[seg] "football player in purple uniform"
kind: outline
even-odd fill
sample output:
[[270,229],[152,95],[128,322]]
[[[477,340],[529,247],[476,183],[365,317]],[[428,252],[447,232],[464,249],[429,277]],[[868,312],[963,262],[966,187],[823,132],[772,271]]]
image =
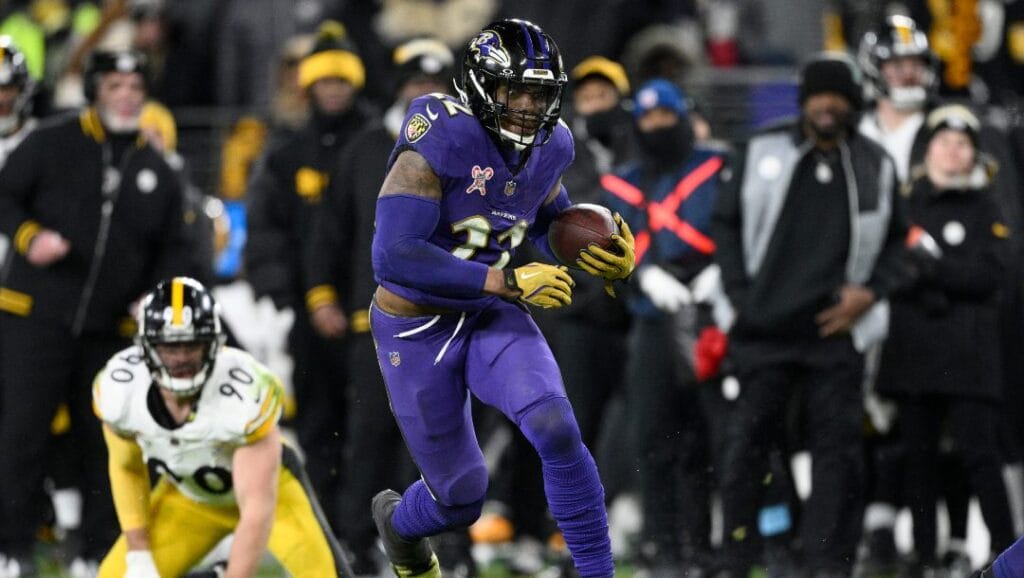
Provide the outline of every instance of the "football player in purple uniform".
[[[459,100],[439,93],[418,98],[410,107],[377,203],[373,263],[378,286],[371,311],[371,326],[393,413],[423,478],[401,494],[387,489],[373,499],[373,515],[396,575],[434,578],[441,574],[427,537],[471,524],[479,517],[488,485],[488,472],[471,421],[469,393],[503,412],[523,433],[541,457],[547,501],[582,578],[612,577],[613,566],[602,485],[593,458],[583,443],[553,355],[525,306],[558,307],[570,304],[573,282],[565,267],[535,262],[518,268],[506,268],[511,254],[527,237],[555,261],[546,240],[548,225],[571,203],[559,177],[574,158],[572,135],[559,117],[566,76],[556,43],[536,25],[522,20],[504,20],[487,25],[468,45],[458,86]],[[592,246],[575,265],[610,284],[631,274],[634,263],[633,238],[625,223],[616,215],[621,234],[613,236],[614,252]]]

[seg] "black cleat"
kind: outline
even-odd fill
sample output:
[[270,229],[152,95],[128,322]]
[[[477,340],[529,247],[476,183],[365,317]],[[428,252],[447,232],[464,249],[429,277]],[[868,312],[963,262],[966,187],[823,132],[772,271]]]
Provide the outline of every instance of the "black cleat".
[[393,570],[398,578],[442,578],[438,560],[426,538],[422,538],[410,543],[396,533],[391,522],[393,513],[401,501],[401,495],[392,490],[384,490],[377,494],[372,500],[372,513],[374,521]]

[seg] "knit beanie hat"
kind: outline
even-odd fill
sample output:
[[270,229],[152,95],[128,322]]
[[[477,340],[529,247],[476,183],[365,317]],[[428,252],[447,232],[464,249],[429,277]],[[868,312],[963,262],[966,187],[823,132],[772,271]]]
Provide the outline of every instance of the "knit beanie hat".
[[362,61],[342,24],[335,21],[326,21],[319,29],[316,41],[310,53],[299,62],[298,81],[301,88],[305,90],[318,81],[325,78],[340,78],[352,84],[355,88],[360,89],[365,85],[365,69]]
[[825,52],[817,55],[807,62],[801,70],[799,93],[799,102],[801,107],[809,97],[819,94],[831,92],[845,97],[854,109],[860,109],[862,105],[863,90],[860,71],[852,59],[842,53],[830,52]]
[[941,130],[949,129],[965,133],[971,140],[976,149],[978,145],[978,141],[981,124],[978,118],[965,106],[957,104],[952,104],[936,108],[929,114],[926,120],[929,141]]

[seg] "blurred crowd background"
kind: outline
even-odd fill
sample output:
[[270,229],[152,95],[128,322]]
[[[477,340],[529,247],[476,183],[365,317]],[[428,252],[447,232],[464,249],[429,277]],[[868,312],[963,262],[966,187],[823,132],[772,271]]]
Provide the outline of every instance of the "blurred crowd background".
[[[344,528],[369,502],[345,503],[348,485],[375,452],[401,450],[395,432],[372,432],[363,440],[351,420],[390,420],[361,397],[376,371],[365,323],[367,272],[310,254],[302,238],[308,214],[272,199],[269,159],[323,117],[323,105],[311,106],[311,86],[324,76],[303,77],[302,61],[326,49],[350,54],[340,77],[346,84],[342,124],[322,125],[319,134],[341,135],[352,147],[320,142],[334,156],[312,173],[296,173],[296,190],[306,207],[331,194],[321,173],[371,195],[409,98],[426,90],[450,91],[466,42],[490,21],[506,16],[535,21],[557,41],[570,74],[562,115],[577,133],[577,155],[590,174],[573,174],[566,181],[573,199],[609,204],[611,195],[591,185],[637,152],[629,115],[599,123],[605,104],[589,105],[581,88],[596,77],[613,93],[612,106],[641,114],[630,90],[658,77],[679,88],[678,101],[660,94],[691,123],[696,140],[725,153],[741,150],[756,131],[801,113],[799,71],[810,56],[824,50],[857,54],[864,38],[895,14],[909,16],[927,37],[927,62],[936,79],[928,85],[929,100],[962,103],[997,136],[1003,179],[1000,209],[1011,232],[1020,224],[1022,188],[1016,179],[1024,156],[1024,2],[1005,0],[832,1],[806,0],[141,0],[0,0],[0,31],[22,52],[31,81],[31,116],[42,118],[86,106],[87,64],[94,51],[138,50],[147,60],[151,102],[143,122],[187,184],[189,206],[205,225],[193,275],[214,288],[237,342],[278,372],[291,387],[307,378],[337,385],[328,403],[315,388],[294,392],[288,412],[336,529],[365,569],[376,565],[367,543],[373,531]],[[698,520],[677,524],[680,535],[663,541],[639,531],[631,513],[673,513],[687,509],[637,497],[631,457],[636,447],[621,440],[618,432],[634,433],[640,405],[629,405],[621,367],[606,367],[636,350],[625,341],[635,309],[584,305],[579,316],[537,315],[563,368],[587,443],[593,444],[611,498],[623,499],[614,513],[617,554],[651,576],[678,576],[685,562],[695,573],[716,567],[710,542],[681,534],[711,527]],[[494,499],[471,534],[478,560],[498,552],[521,575],[539,575],[565,556],[544,509],[519,440],[491,415],[478,420],[495,471]],[[1024,529],[1024,432],[1019,417],[1024,409],[1024,332],[1019,237],[1014,238],[1000,284],[1000,317],[977,347],[998,349],[1000,405],[1007,413],[1000,451],[1016,535]],[[986,543],[968,560],[963,529],[938,551],[879,569],[914,576],[956,576],[989,557]],[[898,558],[890,516],[866,531],[860,556],[890,562]],[[886,405],[867,395],[866,438],[884,437]],[[765,507],[762,522],[788,538],[796,513]],[[52,525],[76,527],[75,500],[54,499]],[[767,502],[795,503],[801,481],[770,490]],[[373,219],[362,214],[361,223],[346,222],[359,248]],[[344,224],[349,206],[325,198],[325,208]],[[310,264],[341,268],[318,285]],[[718,404],[730,399],[728,380],[715,379]],[[452,560],[465,554],[467,537],[453,537]],[[788,453],[772,456],[773,472],[788,471]],[[410,467],[398,456],[377,464],[395,471]],[[701,404],[702,420],[725,414]],[[321,308],[341,301],[341,318]],[[56,489],[74,489],[73,479],[56,482]],[[359,492],[382,488],[375,477]],[[570,359],[597,367],[576,371]],[[714,460],[705,459],[696,467],[714,470]],[[658,547],[679,549],[666,559]],[[684,420],[696,408],[679,406]],[[668,402],[652,393],[650,404]]]

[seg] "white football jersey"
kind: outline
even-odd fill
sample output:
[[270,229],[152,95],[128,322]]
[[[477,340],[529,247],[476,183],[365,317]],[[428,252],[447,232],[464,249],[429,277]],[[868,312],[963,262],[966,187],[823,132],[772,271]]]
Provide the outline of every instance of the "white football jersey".
[[217,356],[211,375],[200,394],[192,415],[183,425],[171,430],[159,424],[150,410],[147,399],[151,387],[155,387],[140,347],[134,345],[114,355],[96,377],[93,388],[94,410],[101,420],[123,437],[134,439],[141,448],[146,461],[171,482],[186,496],[201,503],[213,505],[235,505],[231,471],[233,453],[236,448],[252,443],[266,435],[280,419],[283,399],[281,383],[278,378],[246,352],[230,347],[223,347]]

